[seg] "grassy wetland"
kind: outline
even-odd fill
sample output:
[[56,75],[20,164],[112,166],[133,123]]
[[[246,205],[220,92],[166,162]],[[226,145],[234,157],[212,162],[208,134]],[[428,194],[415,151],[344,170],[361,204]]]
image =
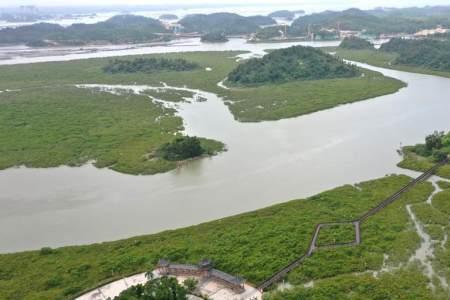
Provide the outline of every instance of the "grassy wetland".
[[[195,262],[204,257],[213,258],[218,268],[230,273],[244,276],[250,282],[256,284],[295,258],[303,254],[307,247],[315,224],[319,222],[333,222],[355,218],[407,183],[411,179],[405,176],[389,176],[381,179],[360,183],[357,187],[348,185],[328,191],[304,200],[296,200],[244,214],[186,228],[112,242],[82,246],[67,247],[0,255],[0,299],[67,299],[86,289],[94,287],[101,281],[152,268],[160,257],[181,262]],[[334,278],[355,285],[361,278],[350,274],[380,269],[384,264],[395,265],[406,262],[420,243],[420,238],[414,230],[404,204],[425,202],[432,190],[431,183],[422,183],[407,193],[397,202],[365,223],[361,228],[363,242],[360,247],[322,250],[316,253],[302,266],[289,275],[289,280],[292,284],[299,285],[315,280]],[[415,276],[421,280],[419,285],[412,286],[423,294],[431,293],[426,286],[426,280],[414,271]],[[361,292],[369,293],[370,285],[364,285]],[[408,284],[408,277],[402,278],[401,283]],[[373,279],[367,280],[375,284],[383,284]],[[392,296],[399,290],[395,289],[390,295]],[[383,257],[389,255],[388,261]]]
[[[385,77],[378,73],[361,69],[365,76],[320,80],[294,81],[278,84],[269,84],[256,87],[222,88],[216,84],[222,80],[239,64],[235,57],[241,52],[194,52],[190,53],[138,56],[144,58],[181,59],[187,63],[192,63],[196,67],[182,71],[172,71],[111,73],[103,70],[113,60],[101,58],[64,62],[41,63],[0,67],[0,112],[0,169],[21,165],[32,167],[52,167],[62,165],[77,166],[93,160],[98,167],[108,167],[120,172],[134,174],[152,174],[174,169],[176,163],[153,157],[153,153],[165,143],[170,142],[183,128],[182,119],[176,115],[176,111],[146,97],[173,102],[185,101],[193,97],[193,92],[167,89],[145,91],[145,95],[116,95],[78,89],[75,84],[144,85],[162,88],[162,83],[177,87],[186,87],[215,93],[224,98],[235,118],[240,121],[251,122],[289,118],[348,103],[395,92],[405,85],[400,81]],[[202,139],[207,153],[213,154],[223,149],[222,143]],[[124,57],[131,60],[137,57]]]

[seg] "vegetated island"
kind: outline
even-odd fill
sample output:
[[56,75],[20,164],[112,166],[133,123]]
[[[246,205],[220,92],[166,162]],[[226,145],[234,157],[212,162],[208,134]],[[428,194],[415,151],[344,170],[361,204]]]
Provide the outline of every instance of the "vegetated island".
[[197,32],[202,33],[217,32],[221,32],[226,35],[243,35],[256,32],[261,25],[272,25],[277,23],[272,18],[265,16],[254,16],[246,17],[230,13],[216,13],[212,14],[197,14],[187,15],[178,22],[183,26],[185,32]]
[[[179,164],[156,155],[161,146],[176,139],[182,129],[182,121],[173,108],[166,107],[154,99],[176,102],[189,100],[195,102],[198,95],[188,90],[165,88],[161,82],[173,87],[182,87],[215,93],[227,100],[227,105],[237,120],[246,121],[276,120],[300,115],[397,91],[404,85],[400,81],[385,77],[379,73],[357,69],[367,76],[314,80],[296,80],[280,83],[265,83],[254,86],[241,86],[224,89],[216,85],[239,65],[235,58],[240,52],[194,52],[162,54],[117,58],[100,58],[63,62],[7,66],[0,66],[0,90],[16,90],[11,92],[0,93],[0,138],[2,142],[0,161],[0,169],[23,165],[29,167],[54,167],[64,165],[79,166],[93,160],[98,168],[107,167],[119,172],[133,174],[152,174],[169,171]],[[113,94],[98,88],[79,88],[74,85],[93,83],[113,85],[148,85],[154,87],[138,94],[120,88]],[[200,138],[205,154],[219,152],[225,147],[222,143]],[[40,138],[45,132],[45,139]]]
[[[151,271],[161,257],[184,263],[193,263],[207,256],[215,261],[218,268],[230,274],[240,274],[251,283],[257,284],[305,252],[316,224],[320,222],[337,222],[356,218],[402,187],[412,179],[406,176],[391,175],[383,178],[352,185],[345,185],[303,200],[296,200],[247,213],[195,226],[117,241],[98,244],[51,249],[47,247],[40,250],[0,255],[2,299],[62,299],[71,298],[99,285],[106,280],[119,279],[131,273]],[[431,183],[423,182],[411,189],[398,200],[364,223],[361,228],[362,244],[355,247],[325,248],[318,251],[287,276],[286,280],[292,288],[283,291],[273,290],[266,294],[267,299],[296,299],[320,297],[324,299],[348,299],[348,290],[353,287],[352,296],[364,299],[389,299],[404,294],[405,290],[421,299],[446,299],[447,295],[436,280],[434,291],[430,287],[431,278],[427,277],[419,266],[408,262],[421,242],[405,206],[409,205],[412,212],[438,242],[443,242],[443,247],[436,247],[432,261],[435,271],[449,279],[449,242],[445,240],[450,212],[448,208],[449,189],[434,196],[433,207],[425,202],[433,191]],[[344,241],[351,237],[351,228],[343,227],[329,227],[318,243],[325,244],[335,241]],[[429,214],[436,216],[435,221],[443,227],[427,223]],[[120,299],[136,291],[130,289],[123,294]],[[304,285],[313,280],[314,285]],[[385,266],[398,266],[391,269]]]
[[341,42],[339,47],[343,49],[362,50],[374,50],[374,45],[370,42],[364,39],[357,37],[352,36],[354,37],[347,37]]
[[446,77],[450,77],[450,40],[446,39],[440,40],[434,38],[430,38],[411,40],[395,38],[382,45],[379,50],[373,49],[348,49],[341,46],[336,51],[339,57],[355,61],[362,62],[381,67],[394,69],[411,72],[441,76]]
[[[450,132],[446,133],[437,131],[425,137],[425,143],[419,144],[412,146],[407,146],[403,147],[402,151],[404,158],[398,165],[401,167],[418,171],[423,171],[436,163],[447,159],[450,154]],[[450,165],[442,166],[438,171],[438,175],[450,179]]]
[[220,32],[211,32],[204,34],[201,38],[201,42],[208,43],[224,43],[229,41],[225,34]]
[[93,24],[75,24],[65,27],[55,24],[41,23],[13,28],[5,28],[0,30],[0,44],[24,44],[37,47],[42,46],[75,45],[82,45],[100,43],[109,43],[113,44],[128,43],[136,43],[160,41],[165,40],[167,36],[161,35],[168,32],[160,21],[155,19],[131,15],[119,15],[113,17],[106,21]]

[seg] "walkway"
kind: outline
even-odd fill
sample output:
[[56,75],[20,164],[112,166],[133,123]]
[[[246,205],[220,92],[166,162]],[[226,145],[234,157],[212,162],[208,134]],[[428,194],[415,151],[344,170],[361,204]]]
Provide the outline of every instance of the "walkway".
[[[330,223],[321,223],[317,224],[307,250],[304,255],[301,256],[274,274],[258,285],[258,289],[262,291],[266,289],[283,278],[291,271],[301,264],[316,251],[321,248],[333,248],[345,246],[358,246],[361,242],[361,238],[360,227],[368,218],[376,214],[397,200],[406,192],[416,185],[425,181],[435,173],[437,169],[448,162],[448,160],[436,164],[436,165],[421,175],[410,182],[398,191],[383,201],[378,205],[365,213],[355,220],[349,221]],[[347,243],[341,243],[323,246],[317,246],[317,240],[321,229],[328,226],[343,224],[353,224],[355,228],[355,237],[354,241]]]

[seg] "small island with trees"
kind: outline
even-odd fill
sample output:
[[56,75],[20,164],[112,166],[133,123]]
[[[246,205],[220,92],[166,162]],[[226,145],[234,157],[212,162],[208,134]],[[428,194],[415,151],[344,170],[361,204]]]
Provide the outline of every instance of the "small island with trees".
[[201,41],[201,42],[206,43],[224,43],[229,41],[225,34],[220,32],[211,32],[203,35],[202,34]]
[[237,66],[228,76],[228,82],[237,85],[256,85],[269,83],[280,83],[292,81],[298,81],[340,78],[346,78],[359,76],[360,72],[358,68],[322,51],[311,47],[294,46],[289,48],[274,51],[266,55],[262,58],[254,58]]
[[373,50],[374,49],[374,45],[370,42],[364,39],[357,37],[352,36],[354,37],[346,37],[341,43],[339,47],[345,49],[354,49],[358,50],[369,49]]
[[161,20],[165,20],[170,21],[179,19],[178,18],[178,16],[174,14],[163,14],[159,16],[160,21]]

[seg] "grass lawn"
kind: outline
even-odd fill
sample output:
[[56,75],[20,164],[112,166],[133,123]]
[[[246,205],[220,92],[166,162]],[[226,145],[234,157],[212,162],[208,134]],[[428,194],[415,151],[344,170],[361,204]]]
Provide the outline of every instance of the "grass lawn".
[[[0,299],[11,300],[66,299],[85,289],[94,287],[104,280],[151,269],[159,258],[164,257],[177,262],[194,262],[206,257],[214,260],[217,268],[233,274],[244,276],[252,283],[257,283],[295,258],[303,254],[307,248],[316,223],[350,220],[371,208],[408,182],[410,178],[403,176],[390,176],[360,184],[358,188],[348,185],[325,192],[305,200],[296,200],[248,213],[182,229],[162,232],[158,234],[130,238],[125,240],[82,246],[0,255]],[[432,190],[431,183],[422,183],[403,196],[400,200],[365,223],[361,229],[363,243],[360,247],[318,251],[290,276],[292,283],[301,283],[311,279],[325,278],[354,272],[380,268],[383,262],[383,255],[388,252],[393,262],[405,261],[418,245],[419,239],[411,225],[405,209],[405,203],[420,203],[425,201]]]

